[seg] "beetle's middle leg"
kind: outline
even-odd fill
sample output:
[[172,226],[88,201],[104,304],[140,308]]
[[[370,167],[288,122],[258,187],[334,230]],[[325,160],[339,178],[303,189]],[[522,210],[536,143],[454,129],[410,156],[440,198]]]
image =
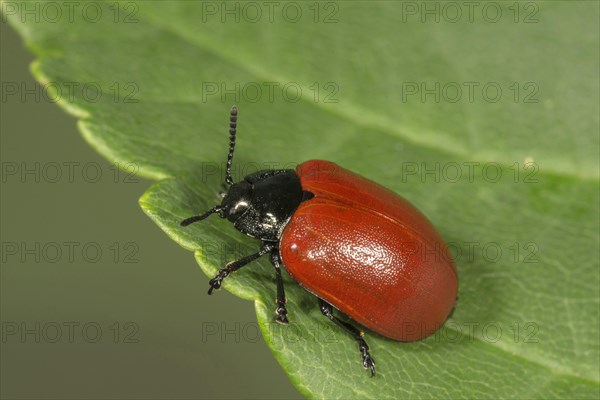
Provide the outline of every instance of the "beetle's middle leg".
[[271,253],[271,261],[275,269],[277,285],[276,310],[277,317],[276,318],[276,322],[283,324],[288,324],[285,293],[283,281],[281,273],[281,265],[282,263],[278,248],[274,248]]

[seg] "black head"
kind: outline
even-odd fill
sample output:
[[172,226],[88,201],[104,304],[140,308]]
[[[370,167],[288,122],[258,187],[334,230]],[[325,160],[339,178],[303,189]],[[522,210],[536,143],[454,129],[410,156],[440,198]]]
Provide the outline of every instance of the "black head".
[[217,214],[222,218],[227,218],[239,230],[247,235],[266,241],[278,241],[284,228],[303,198],[303,194],[299,178],[294,170],[272,170],[260,171],[247,176],[240,182],[234,184],[231,175],[231,168],[235,144],[237,121],[237,108],[233,106],[230,113],[230,126],[229,130],[230,138],[226,169],[226,177],[225,182],[229,187],[220,205],[215,206],[204,214],[188,218],[181,222],[182,227],[201,220],[212,214]]
[[252,185],[245,181],[230,185],[231,186],[224,196],[220,207],[223,211],[223,217],[227,218],[230,222],[235,223],[248,209],[251,205],[253,192]]

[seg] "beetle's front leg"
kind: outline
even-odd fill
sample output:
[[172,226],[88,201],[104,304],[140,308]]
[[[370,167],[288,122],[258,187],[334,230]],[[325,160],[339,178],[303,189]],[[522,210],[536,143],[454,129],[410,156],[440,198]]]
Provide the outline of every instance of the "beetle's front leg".
[[242,267],[257,259],[273,250],[273,245],[263,243],[259,252],[250,255],[238,260],[228,263],[224,268],[220,269],[217,275],[209,281],[210,289],[209,287],[208,294],[211,295],[214,290],[220,288],[223,280],[231,273],[236,271]]

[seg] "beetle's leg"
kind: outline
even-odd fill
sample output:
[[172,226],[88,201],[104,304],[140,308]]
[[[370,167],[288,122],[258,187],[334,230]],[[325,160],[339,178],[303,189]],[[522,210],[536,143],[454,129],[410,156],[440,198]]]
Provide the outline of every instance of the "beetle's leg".
[[209,281],[210,287],[207,293],[210,295],[214,289],[220,289],[223,279],[231,273],[235,271],[266,254],[272,251],[274,245],[268,244],[263,244],[259,252],[250,255],[238,260],[229,263],[223,268],[219,270],[218,274],[214,278]]
[[281,258],[279,254],[279,251],[276,247],[271,253],[271,261],[275,269],[277,285],[276,310],[277,317],[276,318],[276,322],[283,324],[288,324],[286,304],[286,300],[284,286],[282,277],[281,272]]
[[371,376],[375,376],[375,363],[369,352],[369,347],[363,338],[363,333],[352,325],[340,320],[333,315],[333,306],[322,299],[318,298],[320,310],[323,314],[345,331],[349,333],[357,342],[361,353],[364,369],[370,369]]

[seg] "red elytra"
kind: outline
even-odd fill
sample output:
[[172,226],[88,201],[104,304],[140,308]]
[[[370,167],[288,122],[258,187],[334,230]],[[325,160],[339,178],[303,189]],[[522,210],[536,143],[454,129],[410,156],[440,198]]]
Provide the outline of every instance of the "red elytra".
[[457,272],[446,245],[428,219],[405,199],[383,186],[330,162],[312,159],[295,168],[303,189],[314,194],[314,198],[301,203],[284,229],[280,243],[280,253],[287,272],[306,289],[326,301],[364,326],[384,336],[401,341],[413,341],[421,339],[435,332],[445,321],[455,304],[458,286]]

